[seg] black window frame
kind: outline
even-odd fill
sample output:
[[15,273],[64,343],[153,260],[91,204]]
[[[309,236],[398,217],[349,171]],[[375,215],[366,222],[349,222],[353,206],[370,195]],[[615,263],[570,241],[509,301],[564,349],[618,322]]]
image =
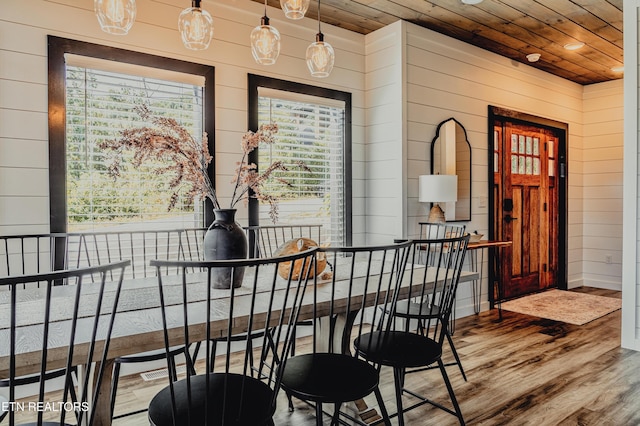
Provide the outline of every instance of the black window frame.
[[[343,216],[345,245],[350,246],[352,242],[352,94],[347,92],[269,77],[253,74],[248,74],[248,130],[257,131],[259,124],[258,120],[259,98],[258,91],[260,87],[342,101],[345,105],[345,134],[343,150],[344,156],[344,205]],[[248,219],[250,227],[259,225],[259,201],[250,197],[248,205]],[[257,149],[249,154],[249,163],[254,163],[259,167]]]
[[[204,129],[208,136],[208,146],[210,153],[215,155],[215,68],[211,66],[169,58],[118,48],[48,35],[48,119],[49,141],[49,190],[50,212],[50,232],[67,232],[66,173],[66,75],[65,53],[72,54],[130,64],[156,68],[202,76],[205,78],[204,97]],[[205,225],[208,226],[213,220],[212,204],[207,200],[205,210]],[[208,173],[215,188],[215,165],[213,161],[209,164]]]

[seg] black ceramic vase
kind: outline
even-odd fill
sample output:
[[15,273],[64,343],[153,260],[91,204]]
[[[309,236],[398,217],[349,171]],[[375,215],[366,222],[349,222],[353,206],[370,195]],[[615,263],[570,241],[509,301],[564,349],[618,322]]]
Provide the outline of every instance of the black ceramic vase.
[[[204,238],[204,260],[220,260],[243,259],[247,258],[247,238],[245,232],[235,221],[236,209],[214,209],[214,221],[208,229]],[[222,289],[230,289],[232,268],[217,268],[212,271],[212,282],[213,288]],[[237,269],[233,281],[233,287],[240,287],[242,283],[244,273],[244,269]]]

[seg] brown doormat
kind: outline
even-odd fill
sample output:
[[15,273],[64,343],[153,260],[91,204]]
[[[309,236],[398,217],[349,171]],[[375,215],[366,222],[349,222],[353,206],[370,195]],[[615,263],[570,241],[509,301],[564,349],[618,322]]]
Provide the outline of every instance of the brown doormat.
[[621,299],[599,296],[576,292],[559,290],[555,289],[526,296],[502,303],[502,309],[505,310],[577,325],[582,325],[615,311],[621,308]]

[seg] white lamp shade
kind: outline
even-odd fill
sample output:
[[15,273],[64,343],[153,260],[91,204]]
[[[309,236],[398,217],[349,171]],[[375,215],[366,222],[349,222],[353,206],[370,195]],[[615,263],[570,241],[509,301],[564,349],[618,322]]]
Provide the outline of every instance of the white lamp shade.
[[457,175],[421,175],[419,178],[419,202],[443,203],[457,201]]

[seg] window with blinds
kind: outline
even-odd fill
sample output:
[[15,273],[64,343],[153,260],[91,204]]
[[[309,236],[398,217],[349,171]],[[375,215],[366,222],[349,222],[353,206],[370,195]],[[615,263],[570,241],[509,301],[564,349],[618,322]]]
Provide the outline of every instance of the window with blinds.
[[174,118],[197,137],[203,134],[203,86],[180,78],[170,79],[153,76],[142,67],[123,65],[126,71],[120,72],[109,69],[113,65],[97,68],[101,64],[92,58],[88,65],[76,57],[67,60],[66,75],[66,179],[67,227],[69,231],[93,230],[108,227],[132,229],[166,229],[203,226],[202,204],[186,199],[181,199],[171,211],[167,210],[171,192],[166,190],[171,175],[151,172],[154,168],[147,161],[136,169],[127,161],[120,177],[116,181],[108,174],[109,160],[98,147],[98,141],[118,138],[120,130],[145,125],[135,111],[134,106],[142,102],[147,103],[154,113]]
[[[344,149],[345,143],[345,107],[343,102],[320,98],[289,92],[260,88],[258,104],[258,124],[277,123],[279,127],[275,144],[266,147],[262,145],[259,149],[259,160],[260,169],[277,160],[287,163],[302,161],[310,168],[311,173],[300,172],[296,169],[281,176],[291,183],[292,187],[286,187],[275,179],[271,180],[267,189],[269,193],[279,196],[279,207],[278,224],[322,224],[322,243],[329,243],[335,246],[345,244],[345,226],[344,222],[345,208],[345,163]],[[259,208],[259,219],[262,224],[270,223],[268,204],[261,204]]]

